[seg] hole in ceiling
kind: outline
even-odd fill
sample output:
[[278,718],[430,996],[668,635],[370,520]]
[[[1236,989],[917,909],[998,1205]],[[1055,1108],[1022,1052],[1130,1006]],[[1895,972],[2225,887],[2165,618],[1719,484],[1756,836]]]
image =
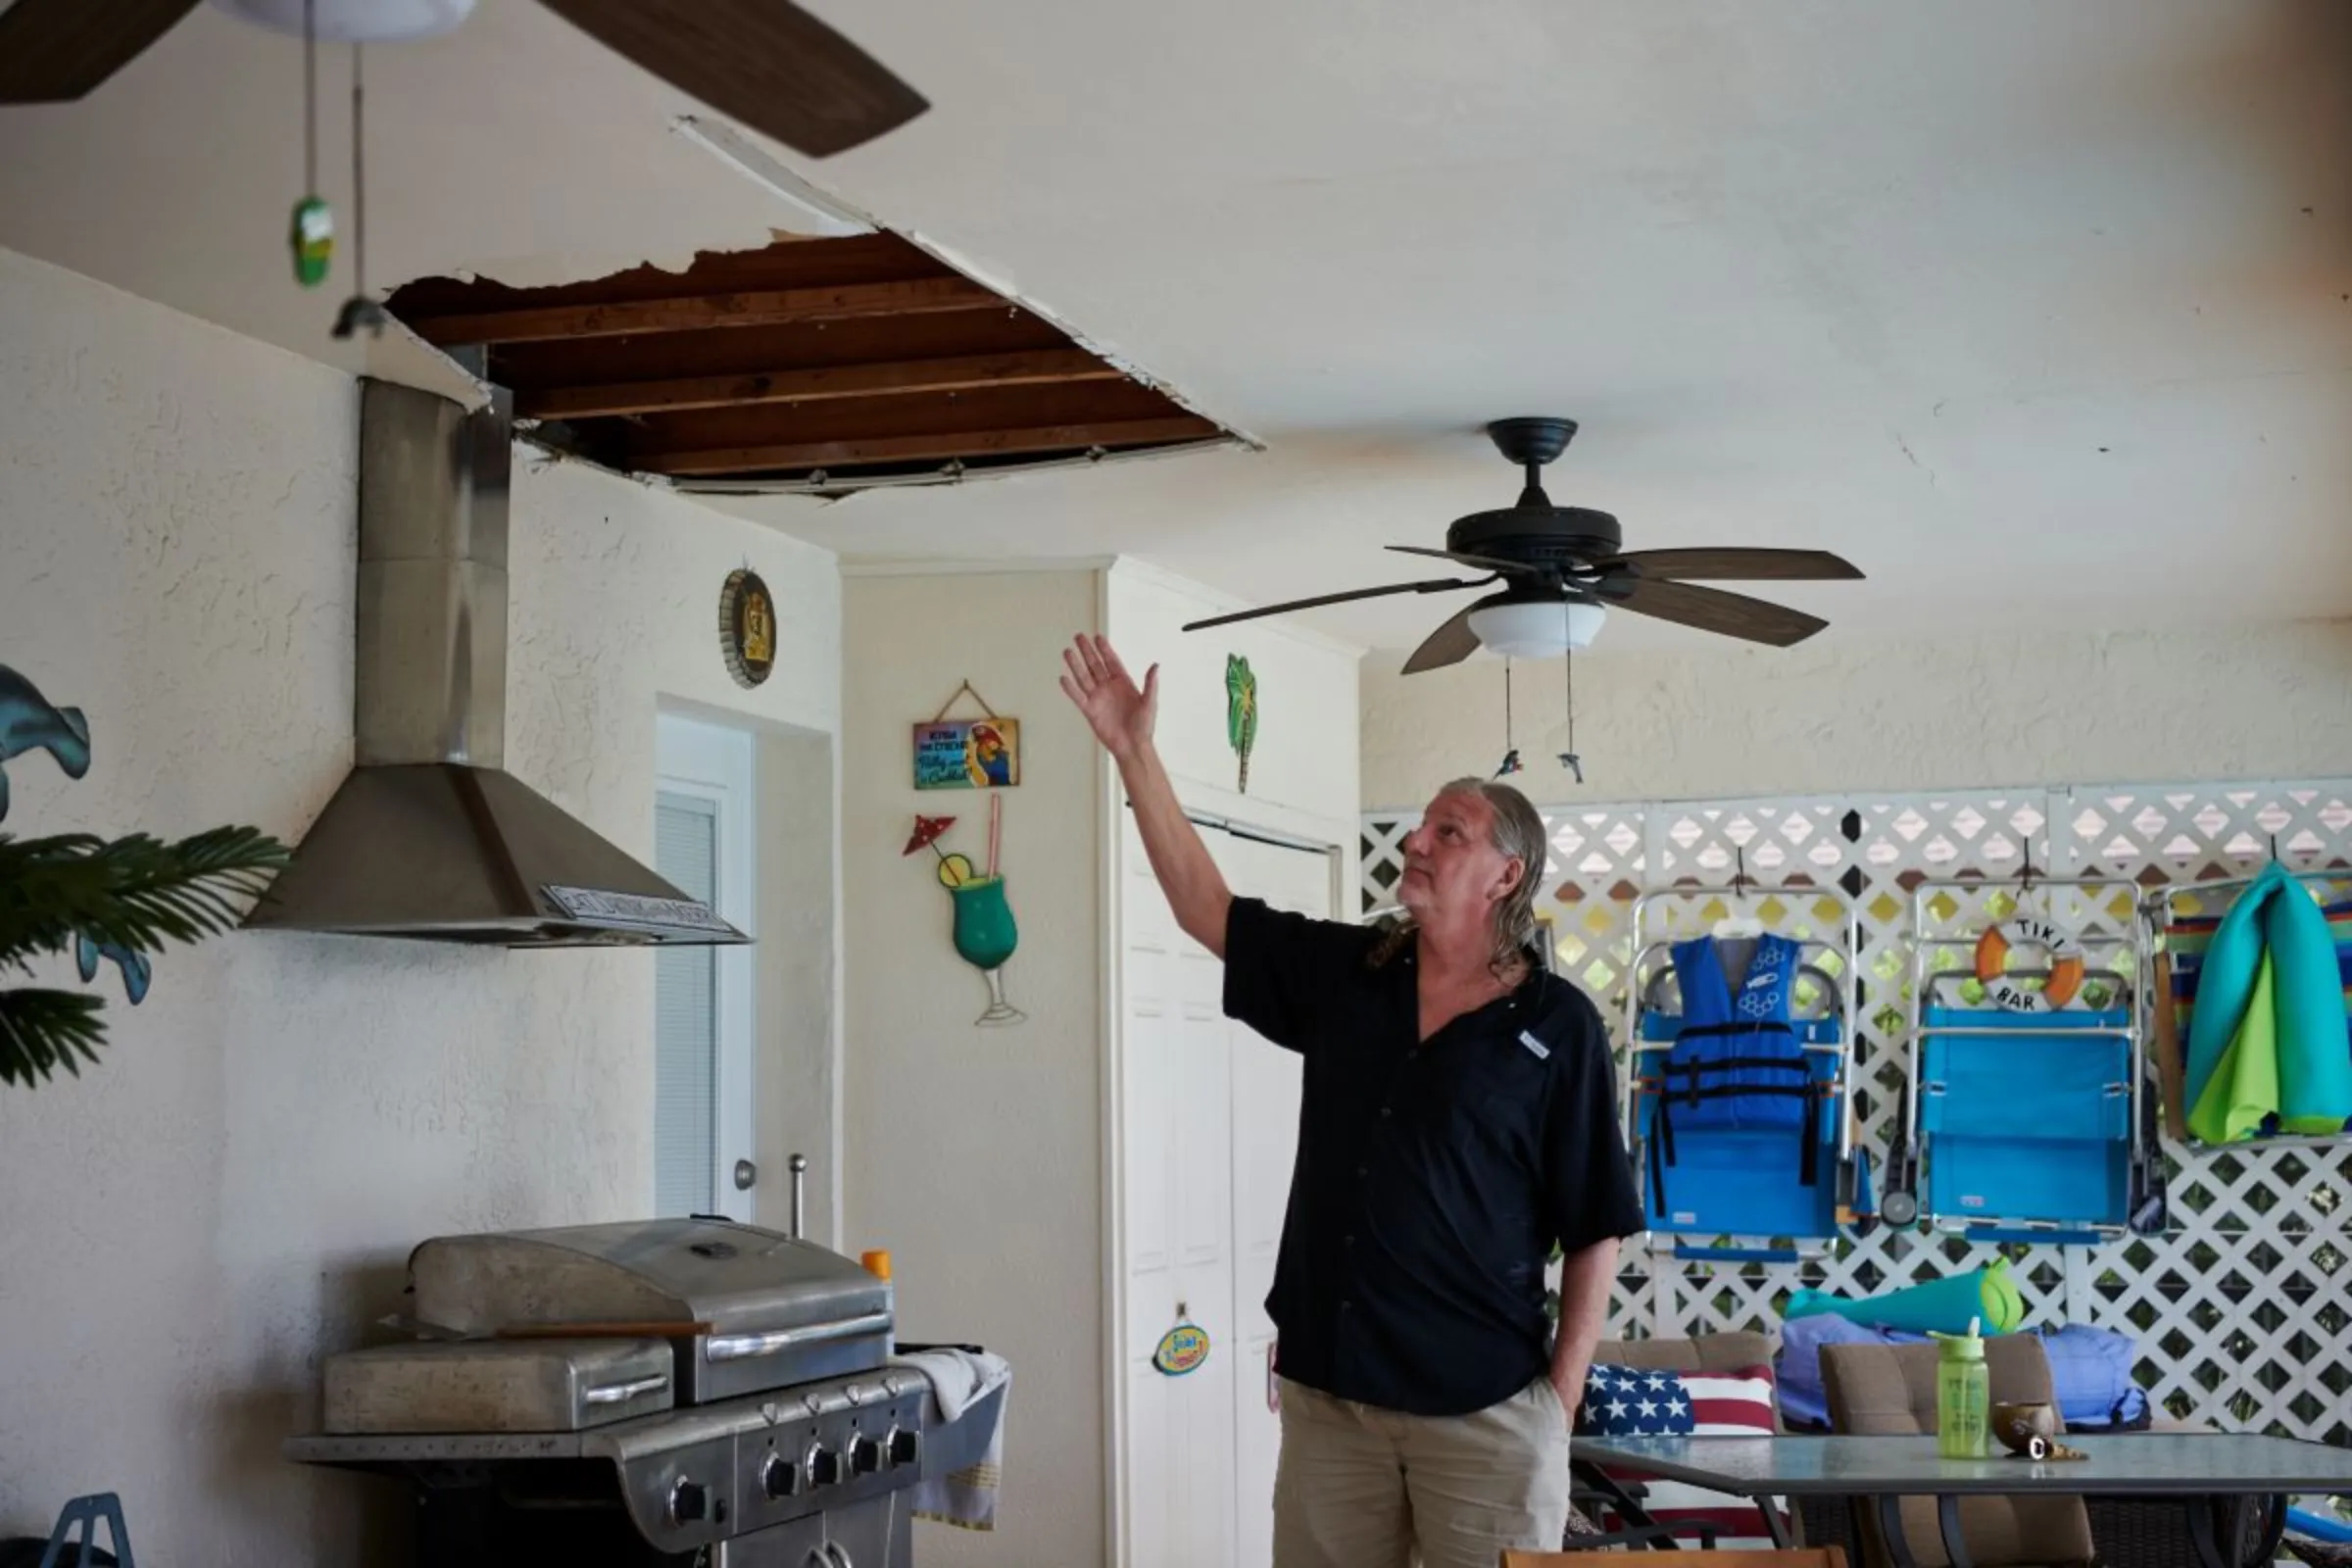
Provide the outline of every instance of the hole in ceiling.
[[685,488],[768,488],[829,494],[893,483],[928,483],[1242,439],[1082,344],[1048,318],[961,273],[901,236],[888,233],[783,241],[756,251],[701,254],[683,272],[644,266],[586,282],[528,288],[439,276],[408,283],[390,296],[388,311],[430,344],[465,355],[485,378],[512,391],[517,419],[538,421],[541,440],[612,467],[671,478]]

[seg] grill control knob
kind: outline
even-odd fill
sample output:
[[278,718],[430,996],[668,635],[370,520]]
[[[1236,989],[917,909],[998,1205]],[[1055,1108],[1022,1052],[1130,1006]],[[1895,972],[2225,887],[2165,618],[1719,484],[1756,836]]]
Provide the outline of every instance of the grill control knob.
[[841,1458],[838,1453],[813,1443],[807,1453],[805,1464],[811,1488],[838,1484],[841,1479]]
[[782,1498],[791,1496],[800,1490],[800,1470],[781,1453],[771,1453],[763,1465],[761,1472],[761,1488],[769,1498]]
[[668,1511],[671,1525],[682,1526],[703,1521],[708,1516],[710,1499],[707,1487],[694,1481],[681,1479],[674,1485],[669,1498]]
[[916,1430],[893,1426],[884,1442],[886,1464],[893,1467],[911,1465],[918,1461],[920,1454],[920,1432]]
[[882,1455],[880,1444],[873,1438],[862,1434],[852,1436],[848,1446],[849,1468],[853,1475],[865,1475],[874,1473],[880,1469]]

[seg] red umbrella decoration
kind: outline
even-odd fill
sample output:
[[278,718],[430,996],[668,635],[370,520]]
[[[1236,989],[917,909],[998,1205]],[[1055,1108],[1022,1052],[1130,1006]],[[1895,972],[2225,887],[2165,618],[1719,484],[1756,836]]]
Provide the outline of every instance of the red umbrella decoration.
[[959,854],[948,854],[939,849],[937,842],[957,819],[952,816],[928,817],[917,814],[915,827],[902,853],[903,857],[911,855],[921,848],[929,847],[939,858],[938,877],[942,884],[952,889],[970,881],[975,873],[969,858]]

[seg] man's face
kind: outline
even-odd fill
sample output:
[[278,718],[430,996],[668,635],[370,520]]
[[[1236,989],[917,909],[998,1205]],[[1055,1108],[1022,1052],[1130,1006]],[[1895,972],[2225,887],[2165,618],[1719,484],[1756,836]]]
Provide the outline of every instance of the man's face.
[[1494,847],[1494,810],[1482,797],[1471,793],[1446,792],[1433,799],[1420,824],[1403,839],[1404,871],[1397,887],[1397,901],[1423,922],[1466,908],[1483,915],[1516,886],[1525,868]]

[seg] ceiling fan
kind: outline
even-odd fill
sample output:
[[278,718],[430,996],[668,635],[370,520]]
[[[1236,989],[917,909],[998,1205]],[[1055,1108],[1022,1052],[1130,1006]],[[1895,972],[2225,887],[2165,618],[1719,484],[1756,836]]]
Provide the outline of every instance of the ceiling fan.
[[1625,552],[1618,518],[1601,511],[1553,505],[1540,485],[1541,469],[1563,452],[1578,429],[1576,421],[1553,416],[1494,420],[1486,431],[1503,457],[1525,469],[1525,487],[1514,506],[1467,514],[1448,526],[1444,549],[1392,544],[1390,551],[1445,559],[1488,571],[1488,576],[1407,582],[1329,594],[1188,623],[1187,631],[1322,606],[1401,593],[1424,594],[1503,585],[1448,618],[1414,651],[1402,670],[1410,674],[1459,662],[1483,646],[1512,659],[1550,658],[1590,647],[1611,607],[1746,640],[1785,648],[1826,627],[1819,617],[1745,596],[1694,585],[1695,580],[1743,581],[1853,580],[1864,574],[1838,556],[1820,551],[1754,548],[1690,548]]
[[[810,157],[824,157],[866,142],[911,120],[929,107],[921,95],[821,21],[787,0],[540,0],[549,9],[675,88]],[[99,86],[181,21],[200,0],[18,0],[0,12],[0,105],[61,102],[79,98]],[[217,7],[240,19],[300,36],[309,23],[319,40],[374,42],[420,38],[453,29],[471,14],[476,0],[217,0]]]

